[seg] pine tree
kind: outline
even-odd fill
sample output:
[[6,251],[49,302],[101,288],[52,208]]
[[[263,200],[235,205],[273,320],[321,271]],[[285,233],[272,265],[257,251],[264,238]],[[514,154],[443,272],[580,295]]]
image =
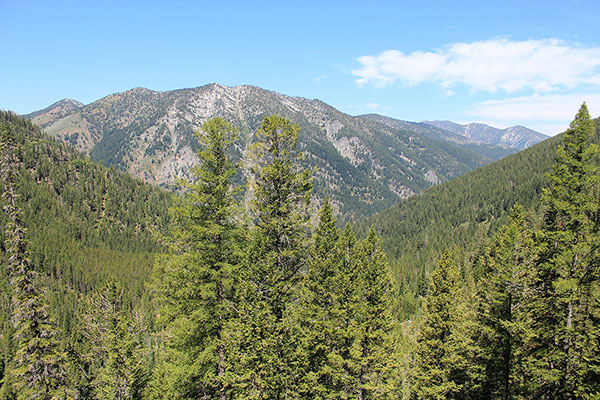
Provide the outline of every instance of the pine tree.
[[376,235],[375,230],[371,228],[366,238],[359,244],[356,254],[357,264],[356,268],[358,274],[355,286],[358,296],[354,318],[356,322],[355,330],[356,334],[351,352],[354,359],[354,368],[358,383],[356,390],[358,400],[383,398],[389,389],[387,385],[392,361],[392,323],[391,308],[392,282],[387,259],[383,250],[381,239]]
[[200,165],[192,169],[196,182],[184,182],[185,192],[183,198],[175,208],[173,214],[175,229],[168,239],[171,253],[157,259],[153,276],[154,286],[160,308],[160,318],[166,326],[164,334],[167,349],[166,364],[162,369],[167,371],[169,387],[165,389],[169,396],[180,398],[226,398],[228,389],[225,385],[227,370],[227,340],[224,333],[227,323],[234,317],[233,300],[233,281],[237,274],[237,261],[243,236],[238,225],[232,180],[238,168],[227,155],[238,134],[230,123],[216,117],[202,126],[204,134],[196,134],[204,149],[198,152]]
[[252,152],[256,165],[252,168],[254,180],[252,184],[255,197],[251,204],[255,225],[253,232],[252,244],[244,265],[241,320],[237,330],[241,349],[238,368],[238,391],[242,398],[279,399],[298,396],[300,375],[298,355],[294,350],[298,345],[299,339],[298,327],[292,321],[290,306],[297,296],[296,290],[308,255],[308,208],[312,186],[309,170],[302,171],[299,163],[301,155],[296,149],[299,130],[298,126],[279,116],[265,117],[257,134],[257,141],[253,147]]
[[543,226],[538,236],[539,254],[536,264],[536,273],[532,285],[536,294],[528,308],[531,320],[527,369],[531,380],[531,390],[534,396],[544,399],[568,399],[579,398],[584,395],[593,397],[600,395],[600,357],[597,351],[599,334],[598,321],[599,270],[597,266],[600,258],[599,213],[598,189],[600,177],[595,158],[599,148],[589,142],[595,130],[584,102],[564,136],[564,142],[557,150],[557,158],[550,179],[551,186],[543,191],[542,201],[546,208]]
[[444,252],[437,267],[430,276],[429,290],[423,308],[421,328],[418,334],[414,365],[412,373],[414,384],[415,398],[420,399],[463,399],[476,398],[477,378],[479,371],[471,369],[478,354],[473,338],[469,335],[472,331],[471,321],[474,317],[471,306],[468,302],[469,297],[459,291],[460,276],[457,266],[452,262],[449,252]]
[[12,292],[12,319],[14,330],[14,337],[17,341],[16,352],[9,371],[17,393],[17,399],[52,399],[67,398],[69,394],[65,382],[65,356],[59,351],[56,324],[48,312],[48,306],[42,293],[38,286],[38,277],[31,264],[30,257],[31,245],[26,237],[26,232],[22,222],[22,212],[17,203],[16,187],[18,174],[17,149],[14,130],[5,125],[0,132],[0,171],[2,178],[4,210],[6,215],[5,238],[5,247],[7,255],[7,266]]
[[358,241],[349,222],[343,230],[336,246],[336,250],[341,254],[341,260],[332,290],[334,294],[335,326],[336,337],[335,351],[328,356],[328,364],[331,386],[334,391],[331,398],[339,398],[346,399],[356,397],[360,383],[360,367],[357,361],[362,354],[353,350],[360,335],[359,325],[356,320],[360,299],[360,293],[358,289],[360,273],[358,266]]
[[130,311],[124,297],[124,289],[114,281],[109,283],[102,290],[91,294],[87,301],[87,310],[82,319],[84,324],[82,328],[87,350],[82,356],[92,365],[88,375],[92,378],[91,384],[94,397],[100,400],[128,400],[139,399],[146,380],[140,336],[142,332],[141,319],[137,314]]
[[522,206],[515,205],[507,225],[503,226],[493,238],[490,246],[486,248],[479,261],[482,277],[478,286],[479,305],[477,318],[480,325],[481,333],[479,340],[482,348],[482,363],[486,370],[481,394],[485,398],[511,399],[519,395],[523,384],[523,358],[526,317],[525,310],[528,293],[528,273],[532,269],[535,256],[533,234],[524,218]]
[[325,201],[315,236],[315,242],[309,261],[309,269],[304,281],[301,303],[302,311],[300,321],[303,325],[303,349],[308,360],[306,371],[306,391],[302,393],[303,397],[328,399],[355,398],[364,399],[383,398],[389,393],[388,380],[391,368],[392,352],[391,280],[387,261],[380,240],[372,229],[364,241],[358,242],[349,223],[341,235],[336,228],[329,203]]
[[307,272],[302,282],[302,291],[300,295],[300,305],[295,316],[296,320],[302,327],[302,342],[300,348],[304,374],[304,387],[301,392],[303,398],[331,398],[336,395],[339,388],[335,386],[333,375],[337,372],[330,363],[330,358],[340,350],[340,344],[338,331],[339,323],[338,319],[339,313],[335,288],[338,283],[339,271],[342,255],[341,248],[338,244],[339,233],[330,203],[325,199],[320,214],[320,218],[314,237],[314,242],[309,259]]

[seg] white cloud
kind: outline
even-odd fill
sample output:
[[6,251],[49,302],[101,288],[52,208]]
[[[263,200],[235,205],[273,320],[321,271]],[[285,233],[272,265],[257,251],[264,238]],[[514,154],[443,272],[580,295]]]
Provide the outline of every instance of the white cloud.
[[432,53],[416,52],[406,57],[402,52],[394,50],[390,50],[382,53],[377,56],[364,56],[357,59],[363,66],[361,69],[353,71],[353,75],[358,76],[357,83],[363,84],[373,81],[376,85],[381,86],[393,83],[400,77],[406,80],[408,84],[416,84],[433,78],[446,61],[446,57],[442,55]]
[[558,94],[554,95],[550,94],[544,95],[535,94],[530,96],[517,97],[503,100],[495,100],[485,101],[475,104],[468,114],[474,116],[483,121],[487,121],[492,125],[498,126],[510,124],[514,125],[515,121],[546,134],[553,135],[565,130],[574,117],[582,103],[586,102],[593,118],[598,117],[596,113],[600,108],[600,93],[594,94],[570,94],[564,95]]
[[378,87],[401,82],[410,85],[414,85],[425,82],[436,82],[445,87],[461,84],[468,86],[471,90],[492,92],[503,91],[509,93],[524,89],[530,89],[536,92],[551,92],[564,88],[573,88],[583,85],[600,85],[600,47],[585,47],[555,39],[516,41],[504,39],[493,39],[470,43],[455,43],[438,50],[430,52],[417,51],[407,55],[397,50],[388,50],[376,55],[369,55],[358,58],[361,67],[351,72],[360,86],[371,83]]
[[379,104],[373,103],[367,103],[366,106],[367,109],[371,110],[375,110],[379,108],[380,106]]

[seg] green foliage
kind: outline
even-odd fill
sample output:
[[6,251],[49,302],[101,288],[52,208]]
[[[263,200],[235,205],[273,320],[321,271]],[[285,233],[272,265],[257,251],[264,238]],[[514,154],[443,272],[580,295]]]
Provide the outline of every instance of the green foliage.
[[111,282],[103,289],[91,294],[88,298],[86,304],[86,311],[82,318],[82,333],[85,343],[80,354],[87,362],[89,377],[93,377],[90,383],[93,395],[98,399],[139,399],[146,380],[147,371],[144,366],[143,347],[141,336],[143,330],[142,321],[138,313],[129,309],[124,298],[124,291],[116,282]]
[[[549,188],[543,192],[544,218],[541,230],[534,235],[523,214],[522,208],[517,206],[507,224],[500,229],[489,245],[480,250],[473,272],[464,267],[461,279],[449,269],[447,256],[443,257],[439,267],[433,272],[417,346],[414,374],[416,396],[424,398],[532,398],[555,399],[592,398],[598,397],[598,372],[597,339],[599,280],[597,267],[598,255],[599,176],[596,144],[589,143],[598,140],[584,104],[564,137],[564,145],[559,146]],[[459,294],[452,290],[460,280],[464,280],[463,302],[448,303]],[[452,346],[453,341],[461,337],[451,334],[453,326],[463,326],[458,332],[473,332],[461,338],[459,346]],[[467,295],[471,273],[477,280],[477,296]],[[451,322],[454,314],[463,317],[461,322]]]
[[297,328],[292,322],[290,307],[296,299],[296,287],[300,279],[300,271],[305,265],[308,251],[308,207],[312,185],[309,170],[302,171],[299,164],[301,154],[296,151],[299,128],[280,116],[271,116],[264,119],[252,151],[256,164],[253,168],[254,180],[253,185],[254,199],[251,206],[255,224],[252,234],[252,242],[243,267],[240,306],[241,319],[235,329],[239,343],[239,367],[236,371],[240,396],[247,398],[280,398],[297,396],[299,375],[297,355],[294,351],[298,337]]
[[355,390],[359,399],[370,399],[383,398],[386,393],[392,358],[391,350],[393,344],[391,335],[393,319],[390,313],[391,309],[392,282],[387,259],[382,246],[381,239],[377,237],[375,231],[371,229],[368,235],[358,246],[356,253],[357,263],[354,267],[358,278],[354,283],[354,289],[357,293],[357,300],[352,317],[355,321],[354,332],[354,342],[350,352],[352,361],[351,370],[357,379]]
[[473,315],[470,311],[469,293],[460,293],[461,282],[458,268],[451,258],[450,253],[446,252],[442,256],[439,264],[430,277],[430,287],[423,309],[423,317],[420,330],[417,337],[417,346],[415,354],[415,365],[413,370],[414,392],[417,399],[461,399],[476,398],[476,392],[480,371],[473,363],[480,351],[471,336],[475,333],[472,328]]
[[340,236],[330,203],[326,198],[320,213],[320,218],[314,237],[314,242],[308,262],[308,270],[303,279],[301,288],[300,305],[296,313],[295,318],[301,326],[301,348],[303,358],[304,376],[303,382],[305,386],[301,391],[303,397],[320,398],[328,398],[342,391],[340,383],[345,371],[341,368],[336,368],[330,360],[338,356],[344,347],[343,337],[338,333],[342,322],[339,317],[343,310],[339,306],[339,292],[338,288],[340,275],[339,270],[343,255],[341,247],[338,242]]
[[[14,147],[10,153],[13,158],[16,206],[22,210],[21,217],[22,226],[27,229],[29,271],[21,283],[34,282],[38,289],[36,301],[50,306],[38,309],[38,317],[57,321],[59,330],[54,333],[43,333],[50,347],[57,346],[61,374],[65,374],[73,393],[81,398],[92,396],[91,387],[84,378],[88,364],[82,360],[80,321],[86,312],[83,299],[113,277],[127,286],[122,299],[129,307],[133,304],[143,308],[143,314],[148,315],[148,298],[144,291],[144,282],[148,279],[157,245],[152,233],[164,229],[169,198],[166,194],[126,175],[93,163],[67,146],[48,139],[30,122],[11,113],[0,112],[1,129],[13,131]],[[3,399],[18,394],[8,388],[10,382],[26,382],[12,377],[8,370],[17,367],[11,361],[18,345],[10,321],[12,307],[8,271],[4,268],[0,272],[0,340],[2,347],[0,362],[4,385],[2,391]],[[0,259],[4,265],[8,265],[9,252],[7,246],[0,246]],[[0,242],[8,241],[15,231],[0,231]],[[1,215],[2,227],[9,227],[9,219]],[[145,327],[152,326],[152,320],[144,318]],[[2,193],[9,193],[3,180]],[[48,325],[42,324],[36,327],[47,329]]]
[[[546,183],[545,173],[552,170],[552,164],[556,156],[557,146],[563,138],[563,134],[547,140],[528,149],[429,189],[400,203],[381,213],[366,219],[355,226],[358,233],[364,235],[370,226],[374,226],[383,239],[385,248],[390,260],[394,277],[401,286],[401,319],[406,319],[418,311],[420,299],[426,292],[427,276],[445,249],[453,246],[460,249],[461,256],[468,265],[474,261],[473,257],[480,252],[481,248],[507,220],[514,203],[522,204],[526,214],[540,215],[541,211],[540,195]],[[590,139],[592,143],[600,143],[600,135],[594,134]],[[592,162],[598,163],[597,155]]]
[[[41,398],[295,398],[345,399],[350,398],[501,399],[582,399],[599,397],[600,278],[597,266],[600,261],[600,178],[597,149],[598,138],[584,104],[565,136],[540,207],[536,199],[543,185],[542,172],[550,169],[555,139],[447,184],[442,184],[374,219],[374,226],[386,235],[385,242],[361,224],[366,239],[358,240],[349,226],[338,232],[331,202],[325,200],[315,232],[311,237],[308,213],[313,181],[297,146],[300,128],[281,116],[265,117],[252,150],[249,229],[238,208],[235,185],[239,178],[233,159],[240,156],[235,129],[221,119],[209,120],[200,136],[200,164],[172,208],[169,232],[164,234],[169,217],[163,212],[172,201],[162,192],[97,164],[46,138],[26,120],[0,112],[4,146],[2,192],[6,206],[2,217],[0,289],[0,399],[26,398],[42,391]],[[432,263],[446,246],[453,250],[443,255],[436,269]],[[154,262],[150,294],[144,288]],[[396,258],[390,269],[383,247]],[[394,147],[393,132],[380,142]],[[39,375],[45,384],[30,384]],[[541,213],[541,229],[533,233]],[[347,126],[344,135],[358,135]],[[151,235],[162,237],[164,248]],[[515,199],[525,205],[512,207]]]
[[391,335],[392,321],[390,306],[391,282],[387,260],[383,252],[380,240],[372,230],[364,241],[357,243],[349,224],[341,235],[336,228],[330,204],[326,199],[322,208],[307,271],[303,281],[299,309],[295,318],[302,326],[301,348],[304,371],[303,381],[305,385],[300,397],[329,399],[358,397],[363,399],[382,398],[387,394],[390,368],[392,339]]
[[17,204],[17,195],[16,190],[18,174],[15,152],[17,143],[15,131],[9,126],[2,126],[0,133],[0,170],[1,176],[3,209],[6,216],[4,246],[6,253],[6,269],[10,280],[11,304],[11,316],[14,332],[10,332],[16,342],[14,358],[8,363],[8,371],[3,371],[3,375],[9,374],[11,378],[5,380],[5,384],[12,384],[18,399],[51,399],[67,397],[67,388],[65,382],[64,364],[65,358],[58,348],[56,323],[48,313],[48,305],[39,287],[38,274],[33,270],[30,260],[30,243],[26,237],[26,231],[22,222],[22,213]]
[[184,182],[185,193],[173,210],[173,230],[168,238],[169,253],[157,259],[153,276],[153,286],[159,306],[160,320],[165,327],[162,335],[166,342],[166,358],[156,379],[165,379],[169,382],[163,390],[173,398],[220,397],[225,399],[226,360],[230,347],[224,334],[225,328],[234,315],[232,304],[234,297],[234,279],[238,273],[239,248],[243,240],[236,217],[232,179],[236,172],[236,167],[227,154],[236,137],[236,132],[230,124],[219,118],[214,118],[203,125],[203,134],[196,135],[204,148],[198,154],[201,163],[193,171],[196,182]]
[[23,223],[31,243],[30,259],[34,269],[40,273],[40,279],[47,289],[46,295],[60,328],[67,334],[72,330],[79,294],[88,293],[103,285],[111,277],[127,283],[127,297],[139,303],[144,296],[144,283],[150,275],[154,253],[160,249],[152,235],[164,229],[168,221],[167,211],[170,199],[169,195],[127,175],[94,163],[69,147],[48,139],[28,121],[8,113],[0,113],[0,123],[10,126],[16,132],[15,164],[18,168],[18,204],[23,212]]
[[539,249],[532,286],[537,294],[530,304],[531,326],[531,336],[528,342],[527,366],[531,374],[531,390],[534,395],[543,398],[571,398],[600,392],[598,369],[600,362],[597,352],[590,353],[589,346],[597,348],[598,330],[597,326],[599,285],[600,276],[598,272],[600,215],[598,198],[600,179],[598,165],[593,161],[598,149],[596,145],[590,143],[595,132],[584,102],[564,138],[564,144],[558,147],[557,158],[550,178],[551,186],[543,192],[542,201],[546,207],[543,226],[538,235]]
[[481,276],[478,285],[478,304],[477,317],[481,332],[479,340],[482,350],[480,362],[485,369],[485,376],[481,395],[486,398],[510,399],[522,394],[525,385],[523,363],[528,325],[526,305],[532,295],[530,288],[530,271],[534,268],[535,248],[533,233],[523,214],[522,206],[515,205],[508,224],[504,226],[494,235],[489,246],[485,249],[477,262],[476,268]]

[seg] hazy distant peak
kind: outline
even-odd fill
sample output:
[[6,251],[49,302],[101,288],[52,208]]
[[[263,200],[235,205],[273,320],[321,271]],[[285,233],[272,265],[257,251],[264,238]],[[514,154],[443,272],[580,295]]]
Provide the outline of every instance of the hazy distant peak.
[[490,144],[513,148],[521,150],[531,146],[548,138],[548,137],[534,130],[521,126],[514,126],[504,129],[497,128],[481,123],[472,123],[465,125],[458,124],[450,121],[441,121],[423,121],[423,123],[443,129],[466,137],[470,139]]

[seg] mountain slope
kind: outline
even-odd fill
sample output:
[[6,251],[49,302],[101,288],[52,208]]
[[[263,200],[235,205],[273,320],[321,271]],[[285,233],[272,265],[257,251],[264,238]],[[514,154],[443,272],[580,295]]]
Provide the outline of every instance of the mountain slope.
[[[462,248],[465,255],[473,254],[486,238],[504,223],[513,206],[517,202],[535,215],[540,205],[539,199],[543,188],[547,184],[545,174],[550,171],[556,156],[556,146],[562,142],[561,134],[528,149],[466,174],[454,180],[429,189],[361,222],[357,227],[357,231],[363,233],[372,225],[382,236],[388,255],[395,265],[394,269],[398,279],[403,280],[414,293],[420,274],[425,274],[425,269],[436,264],[441,253],[448,248]],[[597,135],[592,140],[600,144],[600,119],[595,119]]]
[[52,123],[59,119],[64,117],[70,112],[74,110],[83,106],[84,104],[76,100],[70,99],[64,99],[57,102],[42,110],[37,111],[27,115],[27,117],[34,120],[37,125],[47,125]]
[[455,133],[476,141],[480,142],[523,150],[548,138],[548,137],[538,132],[522,126],[515,126],[504,129],[495,128],[485,124],[477,123],[473,123],[466,125],[462,125],[449,121],[423,121],[423,123]]
[[[161,92],[140,88],[110,95],[91,104],[74,109],[57,119],[48,118],[46,114],[29,115],[33,122],[39,122],[48,133],[90,154],[93,158],[115,166],[149,182],[168,186],[173,185],[178,177],[189,178],[189,168],[197,162],[195,133],[210,117],[221,116],[241,128],[240,138],[235,147],[235,159],[247,161],[248,149],[264,115],[280,114],[301,126],[299,146],[307,155],[306,166],[313,168],[317,198],[327,194],[343,220],[350,220],[381,210],[434,184],[446,181],[492,161],[489,157],[456,146],[444,140],[427,137],[419,133],[344,114],[320,101],[288,96],[251,86],[228,87],[216,84],[195,88]],[[240,183],[246,179],[248,163],[244,162],[244,174],[239,177]]]
[[[66,145],[47,138],[40,130],[29,121],[6,112],[0,112],[0,129],[7,127],[17,133],[18,150],[16,155],[20,172],[17,189],[28,239],[31,243],[31,264],[40,272],[48,292],[49,299],[57,311],[57,319],[64,330],[69,332],[80,296],[114,278],[126,284],[128,301],[139,301],[144,295],[144,283],[151,271],[155,252],[161,249],[154,234],[165,231],[168,219],[168,208],[171,202],[170,193],[95,162]],[[0,261],[3,257],[4,231],[0,229]],[[0,315],[8,306],[5,296],[0,297]],[[6,272],[4,268],[0,273],[0,287]],[[4,215],[0,212],[0,221],[4,227]],[[0,190],[4,186],[0,180]]]

